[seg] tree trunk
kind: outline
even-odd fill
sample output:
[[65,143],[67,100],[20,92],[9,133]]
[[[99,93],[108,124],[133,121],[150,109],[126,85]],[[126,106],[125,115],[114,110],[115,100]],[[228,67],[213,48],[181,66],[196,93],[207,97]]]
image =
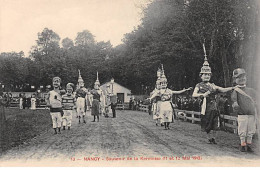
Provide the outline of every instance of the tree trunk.
[[220,53],[221,53],[222,66],[224,78],[224,83],[225,87],[231,86],[230,85],[230,79],[228,66],[227,59],[227,50],[224,48],[222,48]]
[[257,88],[257,83],[259,76],[259,55],[258,57],[259,51],[259,47],[257,42],[259,42],[259,26],[260,21],[259,17],[259,13],[258,4],[257,7],[256,7],[252,21],[253,22],[250,26],[250,34],[253,35],[254,35],[250,41],[248,51],[249,49],[250,59],[247,67],[249,72],[249,79],[248,84],[250,87]]

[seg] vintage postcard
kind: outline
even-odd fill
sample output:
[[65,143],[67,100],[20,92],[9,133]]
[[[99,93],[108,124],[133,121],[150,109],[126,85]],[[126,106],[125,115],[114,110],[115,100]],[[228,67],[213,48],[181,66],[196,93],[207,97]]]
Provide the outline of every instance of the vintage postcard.
[[233,0],[210,1],[202,0],[26,0],[0,0],[0,167],[158,167],[260,167],[259,76],[260,67],[259,28],[259,0]]

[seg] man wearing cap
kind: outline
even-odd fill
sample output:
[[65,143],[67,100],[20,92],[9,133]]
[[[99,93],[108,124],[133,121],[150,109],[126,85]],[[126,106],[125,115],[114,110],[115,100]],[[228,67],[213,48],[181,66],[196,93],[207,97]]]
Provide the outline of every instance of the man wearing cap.
[[244,69],[240,68],[233,70],[233,76],[234,82],[237,86],[231,95],[231,98],[233,110],[238,116],[237,120],[238,122],[238,133],[241,142],[240,149],[241,152],[247,152],[245,151],[251,152],[253,151],[251,147],[253,135],[255,134],[256,130],[257,107],[256,106],[256,92],[253,88],[246,87],[246,73]]
[[209,144],[216,144],[216,131],[219,127],[220,125],[219,116],[219,112],[217,108],[216,94],[219,92],[224,93],[230,91],[234,89],[233,87],[223,88],[218,86],[213,83],[210,83],[211,75],[212,75],[206,55],[205,56],[205,57],[203,65],[201,69],[200,76],[202,80],[202,82],[198,83],[195,87],[192,97],[201,97],[203,100],[201,108],[201,129],[207,133],[208,141]]
[[68,83],[66,86],[66,92],[67,92],[66,94],[62,96],[62,101],[64,116],[63,114],[62,121],[63,129],[64,131],[66,126],[67,126],[69,131],[71,127],[72,117],[72,116],[75,111],[75,96],[73,94],[73,89],[74,85],[72,83]]
[[58,77],[54,77],[53,80],[53,90],[48,93],[46,99],[47,106],[50,107],[50,114],[52,118],[53,126],[54,132],[55,130],[54,134],[57,134],[57,127],[58,129],[58,133],[60,133],[61,126],[62,120],[62,97],[61,97],[63,92],[64,95],[64,93],[60,88],[61,79]]

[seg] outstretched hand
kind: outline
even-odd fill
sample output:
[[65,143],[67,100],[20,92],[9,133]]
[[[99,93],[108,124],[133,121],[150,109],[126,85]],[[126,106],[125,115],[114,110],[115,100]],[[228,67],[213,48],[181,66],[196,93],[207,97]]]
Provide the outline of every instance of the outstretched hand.
[[233,87],[233,90],[240,87],[241,86],[237,85]]
[[193,87],[188,87],[190,88],[186,89],[187,91],[192,90],[193,90]]

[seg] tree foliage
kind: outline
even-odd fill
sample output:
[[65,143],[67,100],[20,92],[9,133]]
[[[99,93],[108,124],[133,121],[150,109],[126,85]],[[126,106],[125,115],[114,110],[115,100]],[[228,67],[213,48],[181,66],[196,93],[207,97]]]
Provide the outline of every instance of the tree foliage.
[[212,81],[216,84],[222,86],[227,86],[231,85],[232,71],[238,67],[244,67],[248,73],[248,79],[251,86],[256,84],[257,78],[251,77],[252,73],[256,68],[257,46],[259,30],[259,10],[257,0],[223,0],[219,1],[213,0],[154,0],[147,7],[143,9],[143,15],[141,24],[130,33],[126,33],[120,45],[113,47],[110,42],[97,42],[94,35],[88,29],[78,33],[74,41],[68,38],[63,39],[60,43],[60,38],[58,34],[47,28],[38,33],[38,38],[32,48],[29,58],[25,58],[23,52],[2,53],[0,56],[0,66],[1,72],[0,79],[1,83],[13,85],[12,89],[17,86],[16,90],[28,86],[28,84],[37,86],[51,84],[51,80],[53,76],[60,76],[64,85],[69,82],[77,83],[78,69],[80,69],[83,78],[87,87],[92,87],[96,79],[96,72],[99,71],[99,78],[102,83],[109,81],[113,77],[116,82],[129,88],[134,94],[148,93],[154,88],[156,77],[156,72],[161,63],[163,64],[170,88],[178,90],[189,86],[193,86],[200,81],[199,75],[200,69],[203,63],[204,55],[202,44],[205,43],[207,55],[213,74]]

